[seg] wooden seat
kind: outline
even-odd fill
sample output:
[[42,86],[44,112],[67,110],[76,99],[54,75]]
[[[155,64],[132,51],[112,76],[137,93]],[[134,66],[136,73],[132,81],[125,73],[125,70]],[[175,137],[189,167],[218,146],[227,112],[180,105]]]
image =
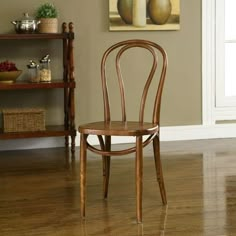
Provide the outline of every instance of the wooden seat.
[[[143,148],[152,142],[153,148],[156,172],[163,204],[167,204],[166,192],[165,189],[160,156],[160,143],[159,139],[160,133],[160,113],[162,92],[166,75],[167,63],[167,56],[165,50],[160,46],[153,42],[145,40],[127,40],[115,44],[107,49],[103,55],[101,63],[101,75],[104,106],[104,120],[79,126],[80,138],[80,186],[81,208],[81,216],[85,218],[86,192],[86,173],[87,149],[102,156],[103,162],[103,170],[104,186],[103,195],[106,199],[108,195],[108,187],[109,181],[111,156],[120,156],[132,153],[135,153],[135,167],[136,189],[136,215],[138,223],[142,222],[142,196],[143,160]],[[135,90],[131,91],[128,97],[124,86],[128,79],[124,80],[121,67],[123,70],[122,57],[127,61],[126,55],[135,57],[135,59],[128,59],[128,62],[132,63],[136,61],[138,55],[145,64],[150,60],[148,72],[142,87],[141,98],[135,97],[135,101],[140,101],[139,108],[137,117],[137,121],[127,119],[127,108],[126,98],[131,97]],[[115,65],[116,79],[118,78],[118,90],[120,93],[121,109],[121,119],[112,120],[111,117],[112,106],[108,94],[108,79],[111,70],[109,58],[113,60]],[[135,137],[135,144],[130,147],[119,150],[112,150],[112,136],[126,136]],[[101,147],[91,145],[88,140],[88,135],[97,135]],[[132,89],[136,83],[140,84],[141,80],[135,77],[135,81],[131,82]],[[149,93],[153,95],[153,104],[150,110]],[[128,69],[129,76],[133,67],[136,72],[138,68],[134,66]],[[140,51],[136,56],[134,49]],[[151,113],[147,119],[145,113]],[[116,89],[112,86],[112,92]],[[144,121],[150,118],[150,122]],[[149,59],[144,59],[148,55]],[[152,90],[155,85],[156,89]]]

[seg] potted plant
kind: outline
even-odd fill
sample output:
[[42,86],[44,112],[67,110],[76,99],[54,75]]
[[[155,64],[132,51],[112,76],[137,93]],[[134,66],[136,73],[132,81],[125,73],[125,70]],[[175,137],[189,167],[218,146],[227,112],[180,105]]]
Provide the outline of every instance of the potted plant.
[[39,28],[39,32],[42,33],[57,33],[58,31],[58,21],[57,16],[58,18],[58,12],[55,6],[51,3],[42,3],[44,4],[40,5],[36,11],[36,16],[40,21]]

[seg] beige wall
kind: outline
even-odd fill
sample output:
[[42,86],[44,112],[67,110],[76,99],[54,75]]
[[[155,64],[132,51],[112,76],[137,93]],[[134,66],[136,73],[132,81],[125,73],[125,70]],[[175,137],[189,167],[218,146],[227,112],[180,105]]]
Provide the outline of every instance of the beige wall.
[[[181,0],[180,14],[181,28],[179,31],[160,31],[138,32],[109,32],[109,28],[108,11],[109,11],[108,0],[102,1],[96,0],[71,0],[67,2],[63,0],[54,1],[60,12],[59,21],[74,22],[76,36],[74,45],[75,51],[75,73],[77,85],[76,92],[76,124],[82,123],[86,121],[92,121],[103,116],[101,101],[100,84],[100,61],[103,51],[112,44],[121,40],[135,38],[141,38],[155,41],[165,47],[169,57],[169,65],[163,99],[161,122],[165,126],[190,125],[201,124],[201,0]],[[10,93],[6,92],[0,94],[0,106],[4,107],[6,103],[11,106],[18,104],[30,106],[34,104],[41,105],[51,109],[48,115],[48,123],[53,122],[55,118],[58,124],[63,120],[60,109],[61,99],[61,91],[41,92],[13,92]],[[1,52],[0,57],[1,60],[8,57],[17,61],[19,66],[25,69],[28,59],[37,58],[43,54],[48,52],[52,54],[52,62],[55,75],[60,74],[61,71],[60,62],[57,58],[62,54],[53,50],[61,44],[54,45],[50,42],[24,42],[23,45],[17,42],[13,54],[9,50],[14,45],[7,42],[4,46],[0,45]],[[20,2],[15,0],[8,0],[8,4],[1,5],[0,12],[1,17],[0,26],[0,33],[5,33],[10,31],[14,28],[10,21],[21,17],[22,13],[28,11],[31,15],[40,2],[40,1],[21,0]],[[20,96],[24,103],[18,101]]]

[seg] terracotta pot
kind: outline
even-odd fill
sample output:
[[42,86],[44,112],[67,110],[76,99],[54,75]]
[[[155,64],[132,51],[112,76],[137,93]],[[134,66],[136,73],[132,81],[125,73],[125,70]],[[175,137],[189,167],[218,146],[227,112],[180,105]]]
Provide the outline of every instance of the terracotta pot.
[[166,23],[168,19],[171,14],[172,6],[170,0],[149,0],[147,8],[148,12],[148,14],[153,23],[161,25]]
[[118,12],[122,20],[127,24],[132,24],[132,12],[133,0],[118,0],[117,2],[117,6]]

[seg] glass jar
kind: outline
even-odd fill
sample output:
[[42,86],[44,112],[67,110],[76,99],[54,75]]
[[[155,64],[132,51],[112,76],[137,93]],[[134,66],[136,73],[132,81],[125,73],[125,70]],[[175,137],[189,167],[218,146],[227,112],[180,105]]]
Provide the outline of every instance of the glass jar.
[[51,80],[51,73],[50,62],[49,55],[47,55],[43,57],[40,61],[40,82],[50,82]]
[[39,68],[39,64],[38,66],[35,62],[31,60],[29,64],[27,65],[28,71],[28,78],[29,82],[37,83],[40,82]]

